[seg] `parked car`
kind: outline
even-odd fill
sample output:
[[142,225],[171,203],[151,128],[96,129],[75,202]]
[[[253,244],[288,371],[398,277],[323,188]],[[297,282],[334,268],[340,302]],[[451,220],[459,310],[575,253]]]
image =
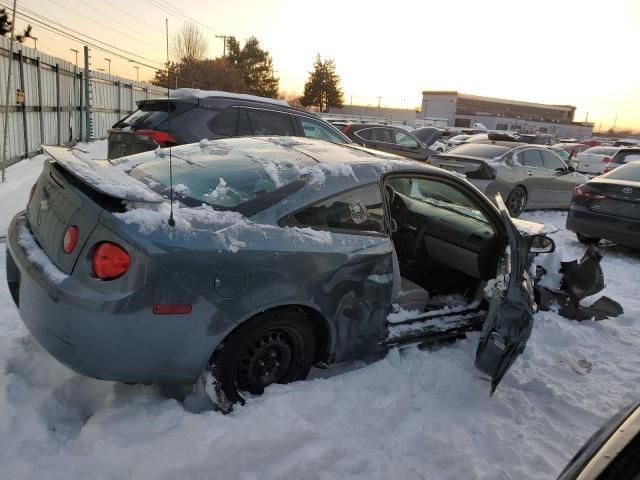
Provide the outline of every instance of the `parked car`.
[[557,149],[555,145],[553,146],[548,146],[546,147],[557,155],[567,164],[575,168],[573,164],[569,153],[566,151],[562,149],[558,148]]
[[552,144],[554,148],[563,150],[568,153],[570,158],[575,158],[577,154],[578,154],[590,148],[589,146],[582,143],[572,142],[559,142],[561,143]]
[[444,130],[438,128],[432,127],[421,127],[416,129],[411,132],[419,140],[428,147],[432,150],[439,153],[443,153],[447,148],[446,144],[441,140]]
[[582,446],[560,475],[557,480],[634,480],[640,477],[640,464],[638,460],[640,456],[640,402],[635,402],[622,409],[610,419],[590,438]]
[[590,147],[575,156],[572,160],[572,164],[577,171],[582,173],[599,175],[606,171],[614,155],[619,149],[619,147],[601,146],[597,146],[595,147]]
[[550,134],[518,134],[518,141],[525,143],[533,144],[538,145],[554,145],[561,142],[554,136]]
[[461,135],[457,135],[452,137],[446,142],[447,148],[447,150],[449,150],[467,142],[472,136],[473,135],[462,134]]
[[612,156],[611,160],[605,168],[604,172],[609,172],[629,162],[633,161],[640,160],[640,147],[627,147],[625,148],[621,148]]
[[[310,139],[264,137],[227,139],[175,147],[170,156],[161,150],[130,156],[108,165],[88,161],[61,147],[45,147],[50,156],[30,195],[26,211],[16,214],[7,233],[7,277],[9,290],[27,327],[41,345],[64,364],[88,377],[132,383],[192,384],[198,377],[211,397],[223,410],[268,386],[303,379],[312,365],[340,362],[381,352],[394,346],[456,337],[473,328],[484,328],[476,354],[476,366],[491,378],[492,391],[523,349],[531,331],[535,305],[528,270],[530,252],[551,252],[554,241],[542,235],[521,236],[501,201],[495,206],[461,176],[419,163],[357,147]],[[456,293],[465,300],[459,309],[445,309],[436,295]],[[522,222],[530,231],[534,223]]]
[[515,142],[486,141],[482,142],[464,144],[449,152],[432,156],[429,161],[433,165],[465,175],[470,181],[491,199],[499,192],[505,199],[507,206],[512,216],[517,216],[526,209],[557,208],[568,208],[574,187],[589,180],[583,175],[577,173],[548,148]]
[[632,147],[637,146],[635,147],[640,146],[640,139],[636,138],[622,138],[614,141],[613,145],[616,146],[620,147],[625,146],[630,146]]
[[426,161],[430,155],[437,153],[424,144],[415,136],[410,132],[398,127],[387,125],[349,123],[343,127],[342,132],[354,142],[363,146],[421,161]]
[[567,229],[576,233],[579,241],[583,243],[597,243],[603,238],[623,245],[640,248],[640,161],[632,161],[610,172],[595,178],[586,183],[575,188],[566,223]]
[[316,138],[338,143],[346,143],[350,142],[338,129],[313,114],[289,107],[285,101],[254,96],[222,92],[179,89],[173,92],[170,99],[145,100],[137,102],[138,110],[114,124],[108,135],[108,158],[112,159],[158,148],[196,142],[202,139],[215,139],[239,136],[256,135],[283,135]]

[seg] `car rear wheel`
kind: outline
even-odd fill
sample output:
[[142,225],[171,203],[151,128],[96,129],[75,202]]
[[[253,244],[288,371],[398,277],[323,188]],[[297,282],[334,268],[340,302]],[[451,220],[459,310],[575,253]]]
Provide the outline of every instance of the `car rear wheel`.
[[507,199],[506,205],[512,217],[518,217],[524,210],[526,206],[527,202],[527,194],[525,190],[522,186],[516,186],[509,195]]
[[590,245],[591,244],[597,245],[600,241],[602,239],[595,237],[591,237],[587,236],[577,233],[577,238],[580,243],[586,244]]
[[259,315],[243,324],[228,336],[216,350],[201,380],[209,397],[222,410],[228,413],[236,403],[243,404],[247,395],[261,395],[267,386],[276,383],[283,384],[305,379],[314,361],[315,351],[314,329],[310,321],[303,313],[296,310],[283,309]]

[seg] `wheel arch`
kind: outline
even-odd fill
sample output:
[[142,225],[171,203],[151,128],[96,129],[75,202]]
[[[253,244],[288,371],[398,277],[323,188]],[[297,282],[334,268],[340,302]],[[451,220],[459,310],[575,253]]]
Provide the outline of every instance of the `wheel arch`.
[[333,355],[335,340],[335,334],[333,326],[321,312],[316,308],[312,306],[300,303],[290,303],[286,304],[276,305],[253,312],[240,321],[233,325],[233,327],[225,331],[219,342],[212,346],[205,363],[202,367],[203,368],[210,362],[214,354],[219,347],[224,344],[225,339],[243,325],[260,315],[281,310],[294,310],[302,313],[310,320],[313,327],[316,350],[315,354],[314,363],[325,362],[330,362]]

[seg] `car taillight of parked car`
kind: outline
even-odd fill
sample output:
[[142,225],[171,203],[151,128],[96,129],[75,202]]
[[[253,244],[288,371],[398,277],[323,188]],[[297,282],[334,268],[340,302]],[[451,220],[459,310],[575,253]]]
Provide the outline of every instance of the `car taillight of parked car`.
[[611,158],[606,156],[604,158],[603,156],[602,162],[606,163],[610,163],[611,162]]
[[66,254],[71,254],[77,245],[79,238],[79,230],[77,226],[73,225],[66,230],[63,240],[63,249]]
[[169,132],[156,130],[150,130],[143,129],[137,130],[134,133],[136,137],[155,143],[158,146],[163,148],[170,146],[175,146],[177,143],[175,139]]
[[346,135],[348,134],[352,127],[352,125],[347,125],[342,129],[342,133]]
[[96,247],[93,256],[93,271],[95,276],[102,280],[112,280],[121,276],[128,271],[131,263],[130,257],[126,250],[114,243],[110,242],[103,242]]
[[605,199],[606,197],[593,192],[585,183],[584,185],[576,186],[573,193],[573,201],[578,204],[584,205],[594,203]]

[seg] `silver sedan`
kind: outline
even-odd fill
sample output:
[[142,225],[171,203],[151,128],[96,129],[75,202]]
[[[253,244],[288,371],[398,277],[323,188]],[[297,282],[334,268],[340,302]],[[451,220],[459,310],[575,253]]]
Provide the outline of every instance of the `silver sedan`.
[[526,209],[538,209],[553,208],[568,209],[574,188],[588,181],[587,177],[574,171],[573,167],[569,166],[555,153],[546,147],[515,142],[487,141],[462,145],[444,154],[435,155],[430,158],[430,163],[435,166],[462,174],[492,200],[499,192],[506,201],[507,206],[512,216],[516,217]]

